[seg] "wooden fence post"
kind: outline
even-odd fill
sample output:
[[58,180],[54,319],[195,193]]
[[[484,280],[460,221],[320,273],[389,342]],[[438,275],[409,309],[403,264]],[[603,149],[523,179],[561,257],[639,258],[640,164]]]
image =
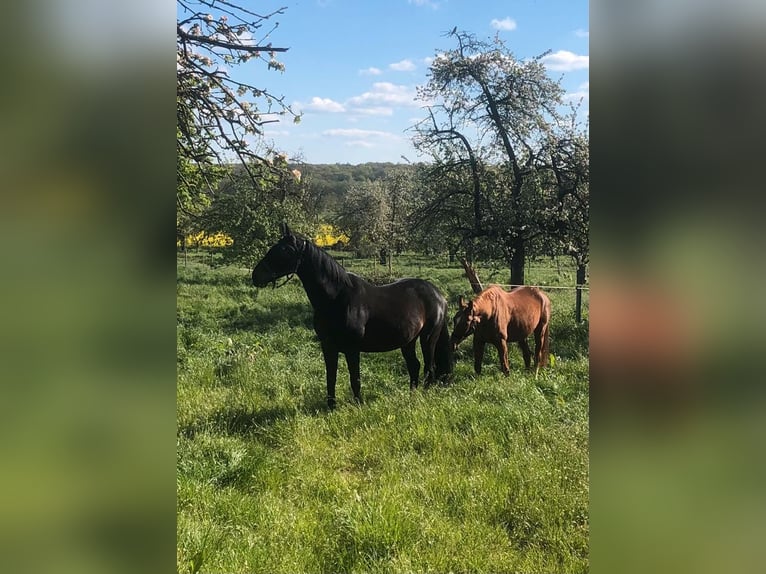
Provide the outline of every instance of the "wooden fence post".
[[578,323],[582,322],[582,287],[586,279],[586,266],[583,264],[578,264],[576,274],[576,309],[575,307],[576,322]]

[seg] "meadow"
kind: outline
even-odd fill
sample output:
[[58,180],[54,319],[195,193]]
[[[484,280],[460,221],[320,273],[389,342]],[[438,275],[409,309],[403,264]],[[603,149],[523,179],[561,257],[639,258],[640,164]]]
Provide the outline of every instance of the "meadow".
[[[401,352],[361,355],[362,405],[352,404],[345,362],[340,359],[337,391],[338,409],[327,410],[323,360],[311,324],[312,310],[297,276],[279,289],[255,289],[250,282],[250,269],[216,265],[213,254],[179,256],[177,270],[177,563],[178,572],[330,573],[479,572],[588,572],[588,351],[587,294],[584,305],[585,323],[574,323],[574,291],[552,289],[551,367],[538,374],[525,372],[518,347],[510,347],[511,376],[501,375],[495,349],[487,348],[482,376],[474,375],[470,339],[460,347],[451,383],[411,392]],[[419,276],[433,281],[449,299],[453,315],[458,295],[471,293],[460,266],[438,257],[396,257],[392,268],[395,276]],[[532,262],[526,274],[529,284],[573,285],[574,270],[564,259]],[[389,269],[336,253],[348,269],[382,282]],[[483,282],[504,282],[508,272],[489,263],[476,265]]]

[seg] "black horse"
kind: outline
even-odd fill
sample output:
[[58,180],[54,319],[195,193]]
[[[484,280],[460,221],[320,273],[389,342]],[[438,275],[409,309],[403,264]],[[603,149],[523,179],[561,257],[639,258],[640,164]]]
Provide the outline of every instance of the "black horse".
[[435,286],[427,281],[414,278],[402,279],[388,285],[376,286],[347,271],[322,249],[292,233],[287,225],[282,225],[282,237],[267,253],[252,271],[253,285],[263,287],[287,275],[298,274],[314,310],[314,327],[320,341],[326,368],[328,407],[335,407],[335,389],[339,353],[345,354],[354,399],[360,403],[360,352],[380,352],[401,349],[409,372],[411,389],[417,388],[420,366],[416,353],[416,341],[419,336],[424,362],[424,382],[427,387],[434,379],[446,377],[452,371],[452,356],[447,323],[447,302]]

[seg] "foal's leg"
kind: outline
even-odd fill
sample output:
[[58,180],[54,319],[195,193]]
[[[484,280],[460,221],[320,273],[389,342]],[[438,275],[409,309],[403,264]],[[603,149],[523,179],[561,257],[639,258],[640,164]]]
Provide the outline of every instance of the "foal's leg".
[[543,328],[538,327],[534,332],[535,348],[534,358],[535,370],[536,376],[540,367],[543,363],[543,347],[542,340],[543,336],[542,334]]
[[361,403],[361,396],[360,391],[361,387],[360,372],[360,351],[351,351],[345,353],[346,362],[348,367],[350,378],[350,383],[355,402]]
[[405,360],[410,379],[410,390],[414,390],[418,385],[418,380],[420,368],[420,364],[416,355],[416,342],[414,339],[413,341],[401,349],[403,356]]
[[505,339],[501,339],[495,344],[499,354],[500,362],[500,366],[502,371],[504,375],[508,376],[510,372],[509,366],[508,355],[507,341]]
[[479,340],[474,334],[473,342],[474,364],[475,372],[477,375],[481,375],[482,363],[484,354],[485,346],[485,342]]
[[[531,366],[531,361],[532,353],[528,342],[526,338],[519,341],[518,344],[519,347],[522,352],[525,365],[526,369],[530,370]],[[535,357],[535,363],[537,363],[537,359]]]
[[336,404],[335,393],[336,380],[337,376],[338,355],[339,355],[338,351],[323,343],[322,349],[326,370],[327,392],[327,401],[329,409],[334,409]]

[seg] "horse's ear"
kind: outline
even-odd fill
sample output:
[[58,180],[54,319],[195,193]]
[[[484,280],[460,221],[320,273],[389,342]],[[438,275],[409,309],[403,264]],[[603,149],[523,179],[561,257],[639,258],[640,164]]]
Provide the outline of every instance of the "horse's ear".
[[289,227],[286,222],[282,222],[280,225],[280,230],[283,237],[285,237],[292,234],[292,233]]

